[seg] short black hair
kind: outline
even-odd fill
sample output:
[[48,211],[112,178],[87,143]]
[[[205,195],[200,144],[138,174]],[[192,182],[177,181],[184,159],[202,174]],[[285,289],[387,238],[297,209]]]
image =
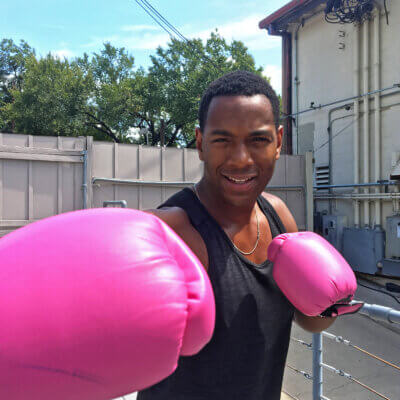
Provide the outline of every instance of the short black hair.
[[278,96],[267,81],[258,75],[247,71],[235,71],[226,74],[211,83],[204,93],[201,100],[199,110],[198,117],[201,131],[204,132],[209,106],[213,98],[219,96],[251,96],[260,94],[266,96],[271,103],[276,129],[279,127],[280,111]]

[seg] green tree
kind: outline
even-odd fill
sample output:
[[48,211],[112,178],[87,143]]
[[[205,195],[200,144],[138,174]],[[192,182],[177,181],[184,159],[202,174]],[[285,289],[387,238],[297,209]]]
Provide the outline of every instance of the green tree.
[[38,60],[33,56],[29,57],[26,62],[22,90],[14,89],[9,90],[15,101],[6,105],[5,112],[9,119],[14,121],[16,131],[22,133],[32,133],[44,135],[55,135],[76,136],[82,133],[82,128],[84,121],[82,110],[86,107],[92,87],[91,82],[83,73],[77,64],[70,64],[68,60],[61,60],[50,55]]
[[[211,82],[227,72],[237,70],[246,70],[261,74],[261,68],[256,68],[254,60],[242,42],[234,41],[230,44],[216,32],[211,34],[210,38],[204,44],[199,38],[185,42],[172,40],[165,49],[160,47],[156,50],[156,55],[151,56],[152,63],[147,74],[140,74],[140,84],[136,84],[134,96],[138,105],[132,107],[132,113],[136,120],[132,125],[147,129],[151,135],[151,145],[159,144],[170,146],[182,145],[189,146],[194,143],[194,130],[197,119],[198,106],[202,93]],[[144,142],[145,138],[141,137],[140,141]]]
[[94,53],[91,60],[87,54],[75,61],[75,64],[79,66],[83,72],[92,82],[92,89],[89,101],[83,112],[86,118],[84,125],[87,127],[87,133],[95,136],[95,137],[118,142],[128,141],[127,136],[130,126],[129,100],[131,96],[132,81],[134,81],[135,73],[133,68],[134,64],[134,58],[123,48],[117,48],[106,42],[100,53]]
[[[199,102],[203,92],[212,81],[227,72],[235,70],[246,70],[261,74],[261,68],[256,68],[254,60],[242,42],[233,40],[230,44],[215,31],[205,43],[199,39],[182,42],[173,39],[165,48],[159,47],[151,58],[151,64],[148,70],[134,68],[134,58],[123,48],[117,48],[106,42],[101,51],[90,56],[86,54],[72,61],[58,59],[50,55],[38,60],[33,50],[23,41],[19,47],[9,40],[2,40],[0,50],[0,66],[4,84],[7,83],[7,90],[0,100],[0,124],[13,127],[13,131],[49,135],[93,135],[96,139],[120,142],[148,143],[154,145],[179,146],[192,146]],[[136,129],[136,138],[130,135]]]
[[12,39],[3,39],[0,43],[0,131],[13,130],[13,122],[7,120],[5,113],[5,108],[6,104],[12,103],[14,99],[12,95],[11,90],[21,91],[26,62],[32,56],[34,56],[35,52],[25,41],[21,40],[19,45],[15,44]]

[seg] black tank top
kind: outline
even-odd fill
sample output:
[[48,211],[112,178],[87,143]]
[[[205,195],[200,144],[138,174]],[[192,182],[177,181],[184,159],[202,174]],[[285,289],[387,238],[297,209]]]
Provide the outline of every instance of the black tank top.
[[[179,207],[185,210],[193,226],[200,234],[206,245],[209,258],[208,274],[213,288],[216,305],[216,324],[212,339],[199,354],[189,357],[180,357],[176,371],[172,375],[161,382],[138,394],[137,400],[279,400],[285,363],[287,354],[294,308],[279,290],[272,278],[272,263],[267,260],[261,264],[254,264],[235,249],[229,238],[216,221],[208,212],[191,189],[185,188],[166,201],[161,207]],[[258,204],[268,220],[273,237],[285,231],[283,224],[274,209],[264,197],[259,196]]]

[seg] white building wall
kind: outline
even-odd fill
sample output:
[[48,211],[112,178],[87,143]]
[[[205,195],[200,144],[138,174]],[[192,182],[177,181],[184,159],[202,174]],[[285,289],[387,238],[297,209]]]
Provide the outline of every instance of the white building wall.
[[[365,43],[365,27],[351,24],[329,24],[324,19],[324,14],[320,13],[306,20],[300,28],[298,23],[291,25],[293,52],[293,89],[296,83],[296,70],[298,81],[298,111],[307,110],[313,101],[315,107],[338,100],[350,97],[355,94],[355,76],[359,83],[359,94],[376,89],[375,72],[374,20],[365,23],[369,29],[368,36]],[[328,135],[329,115],[332,122],[332,184],[343,184],[354,183],[354,131],[355,125],[354,108],[335,110],[333,109],[346,103],[341,103],[298,115],[297,126],[293,125],[293,140],[295,152],[302,154],[309,145],[312,134],[315,166],[328,165]],[[375,100],[373,94],[368,101],[359,100],[360,116],[358,120],[360,135],[359,145],[360,153],[360,182],[374,182],[378,179],[389,179],[393,152],[400,151],[400,87],[391,91],[386,91],[381,94],[381,122],[380,141],[381,175],[376,177],[374,168],[376,144],[374,138],[375,114]],[[400,82],[400,1],[388,1],[389,25],[386,24],[386,17],[382,9],[380,15],[380,88],[388,87]],[[350,227],[354,222],[353,202],[349,200],[334,200],[331,205],[333,215],[347,215]],[[360,202],[360,226],[374,226],[376,222],[374,202]],[[369,177],[363,167],[364,156],[363,152],[364,146],[363,135],[365,127],[365,102],[369,106]],[[392,215],[395,205],[391,202],[385,201],[380,204],[382,211],[382,224],[385,229],[385,217]],[[355,34],[359,30],[359,70],[355,74],[356,58]],[[329,210],[328,201],[317,201],[317,211]],[[296,89],[293,93],[293,112],[296,113]],[[368,207],[369,217],[366,221],[364,207]],[[297,58],[295,33],[298,29]],[[351,193],[354,191],[339,189],[335,191]],[[352,99],[348,103],[353,104]]]

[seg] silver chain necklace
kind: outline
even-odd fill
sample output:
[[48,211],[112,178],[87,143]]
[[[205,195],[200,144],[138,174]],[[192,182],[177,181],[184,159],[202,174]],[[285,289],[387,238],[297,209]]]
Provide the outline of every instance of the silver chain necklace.
[[[249,255],[253,254],[257,247],[259,242],[260,236],[259,222],[257,210],[256,211],[257,233],[257,237],[256,242],[254,246],[250,252],[243,251],[237,247],[233,241],[233,240],[230,239],[228,235],[227,235],[235,249],[244,255]],[[199,201],[201,202],[201,201],[196,185],[193,185],[193,190]]]

